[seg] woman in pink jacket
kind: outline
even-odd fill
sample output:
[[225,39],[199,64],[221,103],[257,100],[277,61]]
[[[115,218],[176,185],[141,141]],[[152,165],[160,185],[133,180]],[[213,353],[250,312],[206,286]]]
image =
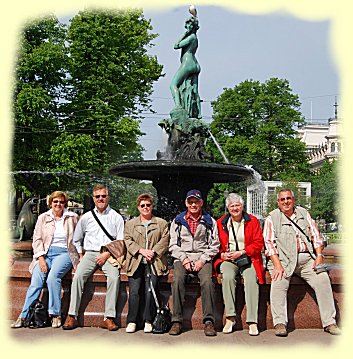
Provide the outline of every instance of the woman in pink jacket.
[[60,191],[55,191],[49,197],[48,203],[50,209],[39,216],[33,234],[33,260],[29,266],[29,270],[32,274],[31,283],[27,291],[25,302],[22,310],[17,320],[11,324],[11,328],[19,328],[24,326],[25,319],[33,302],[39,299],[45,281],[46,281],[49,295],[48,304],[48,312],[51,319],[53,328],[57,328],[61,326],[61,281],[64,276],[74,265],[75,269],[79,261],[79,256],[72,242],[73,234],[78,218],[77,214],[67,211],[68,198],[67,193]]

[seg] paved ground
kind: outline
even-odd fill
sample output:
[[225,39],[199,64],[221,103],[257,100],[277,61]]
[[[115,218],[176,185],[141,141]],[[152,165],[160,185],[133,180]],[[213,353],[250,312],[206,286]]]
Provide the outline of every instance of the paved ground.
[[89,327],[75,329],[71,331],[65,331],[60,328],[58,329],[47,328],[41,329],[32,329],[24,328],[8,330],[9,338],[14,339],[14,344],[19,343],[23,346],[34,342],[39,343],[59,342],[64,343],[68,340],[79,345],[86,343],[107,344],[113,344],[121,348],[123,345],[152,345],[153,347],[162,349],[165,345],[182,346],[190,344],[201,345],[204,349],[211,348],[216,344],[217,346],[221,345],[230,349],[236,345],[239,349],[239,345],[245,348],[252,347],[262,348],[267,347],[287,348],[300,344],[309,344],[318,348],[325,348],[329,349],[341,340],[343,337],[335,337],[318,329],[307,329],[295,330],[289,333],[288,337],[284,338],[279,338],[274,335],[274,330],[266,330],[256,337],[249,336],[247,330],[237,331],[230,334],[225,334],[218,332],[216,337],[206,337],[202,330],[191,330],[184,332],[178,336],[171,336],[167,334],[147,334],[140,330],[132,334],[125,333],[125,327],[115,332],[110,332],[104,329]]

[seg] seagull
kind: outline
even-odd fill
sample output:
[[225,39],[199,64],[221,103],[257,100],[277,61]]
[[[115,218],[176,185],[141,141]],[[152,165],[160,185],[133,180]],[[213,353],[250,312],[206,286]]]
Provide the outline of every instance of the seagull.
[[197,16],[197,11],[194,5],[190,5],[189,10],[190,14],[195,17]]

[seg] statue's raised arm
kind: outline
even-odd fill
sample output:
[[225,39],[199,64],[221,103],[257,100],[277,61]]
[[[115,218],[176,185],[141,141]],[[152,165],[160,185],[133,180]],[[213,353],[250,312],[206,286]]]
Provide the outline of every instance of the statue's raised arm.
[[174,44],[174,49],[181,49],[180,66],[175,75],[170,85],[170,89],[175,103],[175,110],[182,108],[188,113],[189,118],[201,118],[200,100],[198,92],[198,76],[201,70],[200,66],[195,56],[196,51],[198,47],[198,41],[196,33],[199,28],[197,16],[192,16],[186,20],[185,25],[186,30],[182,37]]

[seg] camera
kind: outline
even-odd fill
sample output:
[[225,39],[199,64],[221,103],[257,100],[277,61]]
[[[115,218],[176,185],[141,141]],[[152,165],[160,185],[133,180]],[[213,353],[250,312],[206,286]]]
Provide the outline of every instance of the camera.
[[324,272],[328,270],[328,269],[326,264],[320,264],[321,265],[317,265],[315,268],[314,266],[314,271],[318,274],[322,272]]

